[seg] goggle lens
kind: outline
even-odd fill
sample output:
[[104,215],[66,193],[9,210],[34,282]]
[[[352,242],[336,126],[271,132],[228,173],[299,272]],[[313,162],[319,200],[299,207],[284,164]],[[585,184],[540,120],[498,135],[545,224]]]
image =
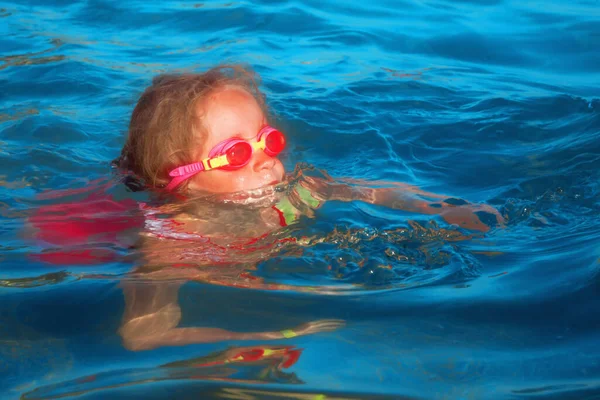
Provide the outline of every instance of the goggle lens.
[[278,154],[284,149],[286,142],[284,135],[280,131],[274,130],[269,133],[265,139],[265,143],[266,149],[269,153],[269,155],[273,156]]
[[245,165],[250,160],[252,153],[252,147],[249,143],[245,142],[238,142],[226,151],[226,156],[230,167],[240,167]]

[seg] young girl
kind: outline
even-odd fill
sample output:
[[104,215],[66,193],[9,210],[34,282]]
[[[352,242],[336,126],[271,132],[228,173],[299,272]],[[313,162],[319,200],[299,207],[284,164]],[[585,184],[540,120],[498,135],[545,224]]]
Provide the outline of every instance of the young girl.
[[[502,217],[492,208],[425,192],[409,185],[388,183],[384,188],[359,187],[356,181],[334,182],[329,178],[305,177],[300,181],[287,179],[279,155],[286,145],[286,135],[276,128],[270,120],[263,94],[259,91],[254,73],[240,66],[221,66],[200,74],[165,75],[157,77],[141,96],[132,114],[128,137],[117,164],[153,190],[172,197],[172,204],[159,207],[143,206],[142,210],[146,219],[144,249],[146,268],[143,277],[155,280],[152,284],[124,283],[126,309],[120,333],[129,349],[148,349],[166,345],[177,345],[225,340],[250,340],[284,338],[338,328],[343,321],[331,320],[311,322],[292,329],[270,332],[239,333],[213,328],[177,328],[182,315],[177,298],[182,281],[171,281],[176,277],[222,283],[234,281],[248,263],[260,261],[261,253],[246,251],[267,235],[295,222],[299,216],[310,213],[328,200],[358,200],[422,214],[439,214],[448,222],[470,230],[485,231],[490,228],[483,220],[501,225]],[[206,267],[178,268],[175,276],[172,268],[162,268],[165,264],[180,266],[201,264]],[[234,252],[235,257],[226,257],[229,251]],[[253,287],[266,288],[258,282]],[[275,289],[288,289],[280,285]]]

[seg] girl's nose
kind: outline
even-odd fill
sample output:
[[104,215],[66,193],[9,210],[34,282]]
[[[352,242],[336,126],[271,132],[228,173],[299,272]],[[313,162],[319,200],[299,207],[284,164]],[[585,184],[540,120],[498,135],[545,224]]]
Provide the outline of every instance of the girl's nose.
[[253,168],[256,173],[263,170],[269,170],[273,168],[276,162],[274,157],[268,156],[264,151],[260,150],[253,155]]

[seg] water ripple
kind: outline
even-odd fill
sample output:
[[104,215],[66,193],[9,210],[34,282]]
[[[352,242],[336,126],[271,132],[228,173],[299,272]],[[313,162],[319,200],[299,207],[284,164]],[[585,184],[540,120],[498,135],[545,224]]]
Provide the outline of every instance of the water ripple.
[[[0,163],[0,240],[1,332],[29,364],[15,362],[0,385],[25,398],[56,398],[60,396],[156,395],[159,381],[183,397],[200,392],[209,396],[295,398],[375,398],[374,384],[381,398],[421,398],[439,392],[453,398],[531,397],[578,398],[598,394],[598,311],[600,179],[600,68],[598,2],[524,2],[512,0],[377,0],[370,3],[274,0],[184,2],[31,0],[0,3]],[[220,62],[248,62],[260,73],[276,125],[288,133],[290,150],[282,157],[287,169],[313,164],[333,177],[407,182],[437,193],[493,205],[506,217],[506,224],[482,236],[470,234],[434,216],[417,215],[361,203],[329,203],[284,232],[255,241],[250,252],[239,246],[228,251],[200,242],[174,245],[164,252],[190,255],[190,265],[139,265],[144,253],[130,235],[102,236],[80,243],[54,228],[41,237],[31,224],[36,211],[69,204],[76,215],[57,215],[44,222],[72,227],[87,219],[100,224],[107,216],[139,228],[139,208],[105,214],[79,207],[95,195],[136,203],[149,201],[149,193],[130,191],[111,177],[110,161],[120,152],[132,106],[153,75],[167,71],[199,71]],[[142,353],[124,351],[116,334],[124,308],[120,284],[156,285],[188,281],[179,297],[183,326],[207,326],[250,331],[320,318],[347,319],[347,327],[332,334],[289,339],[292,348],[303,351],[302,362],[287,370],[274,358],[202,368],[172,363],[221,360],[236,343],[206,344]],[[53,356],[52,374],[36,360],[30,338],[36,336],[51,351],[70,355],[67,362]],[[197,264],[223,256],[240,263],[235,266]],[[50,332],[60,332],[62,346],[46,339]],[[272,357],[283,351],[279,342],[266,349]]]

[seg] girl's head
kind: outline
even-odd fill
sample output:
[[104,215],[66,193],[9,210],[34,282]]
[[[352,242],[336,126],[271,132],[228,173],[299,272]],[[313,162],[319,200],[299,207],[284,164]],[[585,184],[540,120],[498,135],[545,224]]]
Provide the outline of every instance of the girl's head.
[[[262,95],[257,86],[254,74],[241,66],[220,66],[201,74],[162,75],[154,79],[152,84],[141,96],[132,114],[127,141],[121,154],[121,167],[131,170],[152,187],[167,187],[172,190],[189,188],[221,193],[249,190],[282,181],[285,170],[275,153],[260,148],[257,135],[261,132],[262,144],[269,129],[263,129],[267,124],[266,106]],[[209,166],[204,160],[218,156],[222,153],[216,146],[233,138],[243,139],[255,147],[251,154],[246,154],[248,162],[239,168],[216,168],[184,176],[173,182],[174,175],[183,175],[182,166],[191,166],[192,170]],[[248,148],[247,144],[238,146],[244,150]]]

